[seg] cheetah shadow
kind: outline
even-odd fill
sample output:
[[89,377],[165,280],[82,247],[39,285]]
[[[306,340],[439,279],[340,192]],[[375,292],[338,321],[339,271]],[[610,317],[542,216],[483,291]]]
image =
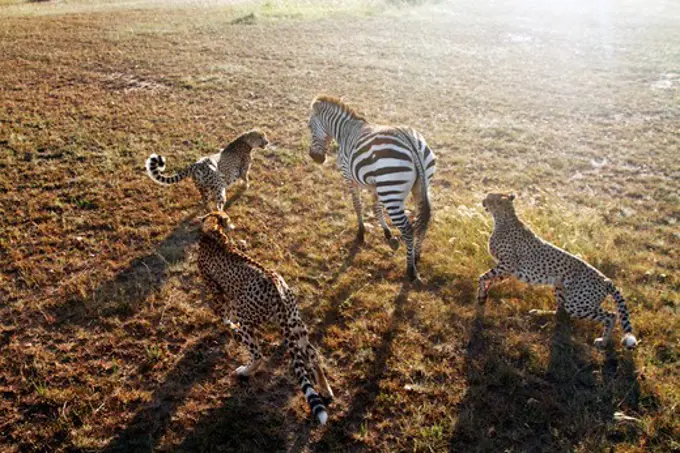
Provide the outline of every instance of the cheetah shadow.
[[[381,342],[375,350],[374,359],[353,396],[348,409],[342,416],[331,416],[329,427],[321,438],[309,447],[314,452],[326,452],[331,450],[334,445],[350,445],[356,442],[352,435],[359,432],[366,413],[374,406],[376,399],[380,392],[380,384],[387,370],[387,362],[391,356],[395,337],[405,322],[408,316],[405,310],[405,306],[411,289],[410,285],[404,284],[393,302],[394,308],[390,325],[386,330]],[[300,436],[297,441],[289,451],[294,452],[303,451],[308,445],[304,436]]]
[[66,323],[81,325],[97,322],[102,318],[115,317],[126,319],[134,315],[150,295],[160,290],[170,276],[169,268],[186,260],[188,256],[188,248],[197,241],[199,236],[199,226],[195,219],[200,212],[196,211],[183,219],[181,223],[147,255],[136,258],[124,269],[116,274],[112,279],[101,284],[86,297],[75,294],[67,298],[66,302],[51,308],[50,313],[55,319],[53,326],[57,328]]
[[[297,421],[298,415],[286,413],[285,409],[290,399],[298,397],[305,406],[304,399],[292,377],[285,373],[281,376],[274,376],[272,370],[281,366],[288,366],[287,351],[280,345],[265,349],[269,358],[264,369],[246,381],[229,377],[229,396],[221,399],[220,404],[204,413],[180,442],[166,441],[169,445],[158,447],[166,432],[177,437],[188,431],[181,420],[173,416],[182,405],[186,403],[189,395],[196,386],[203,384],[213,392],[221,385],[209,385],[222,378],[216,375],[216,370],[226,368],[230,374],[240,361],[231,358],[230,353],[238,354],[239,343],[232,340],[231,334],[224,330],[218,333],[207,334],[186,351],[182,358],[155,391],[149,403],[140,408],[124,430],[118,434],[102,451],[106,453],[128,452],[143,453],[154,451],[195,452],[200,451],[265,452],[286,451],[285,445],[291,441],[285,435],[287,426],[294,425],[297,439],[306,438],[316,425],[316,421],[309,416],[305,422]],[[229,363],[219,367],[220,361]]]
[[232,189],[233,185],[227,188],[227,193],[232,192],[226,200],[224,206],[224,210],[226,211],[232,206],[240,199],[241,199],[247,190],[243,184],[239,184],[237,188]]
[[[179,445],[174,446],[169,450],[176,452],[226,451],[231,452],[270,452],[285,451],[287,442],[286,429],[291,423],[291,418],[298,418],[295,414],[286,413],[285,409],[290,398],[300,398],[299,404],[306,406],[296,384],[287,376],[273,377],[268,370],[264,370],[246,381],[240,381],[232,387],[230,396],[217,407],[209,410],[201,417],[191,431]],[[309,433],[316,422],[310,417],[305,422],[293,421],[297,431]],[[285,351],[279,347],[278,357],[274,362],[281,366]]]
[[173,415],[195,385],[209,380],[213,374],[216,363],[225,356],[224,347],[231,335],[223,331],[206,335],[189,348],[175,366],[167,375],[166,379],[154,392],[149,403],[145,404],[136,414],[124,430],[116,435],[102,451],[107,453],[122,452],[148,452],[152,451],[167,429]]
[[[507,350],[503,333],[497,333],[499,327],[484,319],[482,307],[474,318],[467,347],[464,368],[468,386],[467,392],[459,407],[459,415],[449,442],[449,452],[519,451],[532,452],[555,451],[570,451],[581,443],[606,438],[611,441],[613,413],[623,404],[636,409],[640,391],[634,364],[630,357],[622,359],[610,351],[603,366],[599,366],[593,355],[598,353],[578,335],[574,339],[572,322],[564,311],[560,310],[557,315],[551,341],[549,363],[546,371],[541,371],[534,353],[523,343],[514,350]],[[637,432],[627,432],[624,437],[639,436]]]

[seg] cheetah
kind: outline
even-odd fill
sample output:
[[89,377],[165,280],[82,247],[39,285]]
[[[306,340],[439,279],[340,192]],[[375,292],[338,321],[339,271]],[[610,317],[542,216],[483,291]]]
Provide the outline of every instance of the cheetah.
[[[274,320],[282,331],[284,345],[291,355],[293,372],[300,385],[312,412],[323,426],[327,421],[328,415],[322,398],[316,391],[314,385],[318,385],[327,401],[333,400],[333,393],[326,379],[317,350],[310,344],[307,328],[301,318],[295,296],[280,275],[264,267],[249,257],[232,243],[229,233],[233,228],[226,213],[217,211],[204,216],[198,255],[198,267],[204,283],[202,298],[204,303],[209,304],[230,328],[236,339],[248,348],[251,358],[251,362],[234,370],[237,376],[245,378],[255,372],[264,362],[256,336],[258,328],[267,321]],[[212,301],[208,302],[207,293],[212,293]]]
[[161,174],[165,167],[165,158],[154,153],[147,159],[145,167],[148,174],[155,182],[165,185],[174,184],[188,177],[192,178],[202,197],[206,209],[210,210],[210,198],[214,200],[217,210],[223,210],[226,200],[226,188],[241,178],[245,183],[245,189],[249,187],[248,171],[251,163],[251,152],[253,148],[264,148],[269,144],[265,134],[255,129],[242,134],[224,148],[218,153],[204,157],[181,170],[173,176],[167,177]]
[[[591,265],[571,254],[545,241],[533,233],[516,215],[513,203],[514,195],[491,193],[483,200],[483,207],[493,215],[494,227],[489,243],[489,252],[499,262],[496,266],[479,277],[478,302],[482,305],[486,300],[488,290],[492,283],[512,275],[527,283],[552,285],[558,306],[563,307],[572,317],[593,319],[604,324],[604,332],[602,337],[595,340],[595,347],[604,348],[609,344],[617,315],[603,310],[600,305],[608,295],[612,295],[617,305],[619,319],[625,334],[622,339],[622,344],[629,349],[635,348],[637,344],[623,297],[612,281]],[[534,315],[542,312],[536,310],[531,310]]]

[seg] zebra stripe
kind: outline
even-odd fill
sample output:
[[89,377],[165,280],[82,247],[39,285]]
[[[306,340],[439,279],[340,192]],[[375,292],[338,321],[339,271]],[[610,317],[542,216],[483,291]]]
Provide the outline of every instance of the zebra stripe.
[[[352,199],[359,223],[358,239],[363,240],[364,229],[361,202],[358,192],[358,187],[368,187],[376,194],[375,212],[379,213],[382,208],[386,210],[394,225],[400,229],[403,241],[407,244],[407,272],[410,279],[418,279],[416,264],[420,254],[420,248],[427,230],[430,214],[428,187],[436,169],[435,156],[420,133],[411,128],[373,125],[339,100],[321,95],[313,101],[309,124],[312,135],[312,143],[309,154],[319,164],[324,162],[329,141],[334,138],[339,145],[338,164],[352,191]],[[404,213],[406,199],[411,191],[415,195],[418,206],[418,216],[413,226]],[[380,220],[387,240],[392,236],[384,221]]]

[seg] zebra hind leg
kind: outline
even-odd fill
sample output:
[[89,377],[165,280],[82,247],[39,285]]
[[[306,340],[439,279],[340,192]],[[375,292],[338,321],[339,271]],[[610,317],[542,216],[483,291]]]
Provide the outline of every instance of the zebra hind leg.
[[359,244],[365,244],[365,228],[363,218],[363,209],[358,186],[354,183],[350,183],[350,187],[352,199],[353,206],[357,215],[358,223],[358,230],[357,234],[356,239]]
[[393,235],[392,231],[387,224],[384,216],[383,209],[382,205],[376,195],[374,202],[374,213],[379,222],[384,234],[385,239],[391,248],[396,251],[399,247],[399,239]]
[[417,271],[414,252],[414,230],[412,225],[405,213],[403,200],[397,204],[393,201],[381,199],[382,204],[386,206],[386,209],[393,223],[401,231],[401,240],[406,244],[407,250],[407,280],[413,283],[421,282],[420,278]]
[[415,249],[415,263],[418,263],[420,260],[422,244],[426,236],[431,215],[431,209],[428,198],[426,193],[423,193],[420,185],[416,182],[412,189],[417,208],[417,216],[414,223]]

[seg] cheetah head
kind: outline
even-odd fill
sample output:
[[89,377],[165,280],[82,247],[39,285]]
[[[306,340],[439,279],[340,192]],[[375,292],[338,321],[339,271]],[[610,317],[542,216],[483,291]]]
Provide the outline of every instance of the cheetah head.
[[230,218],[225,212],[221,211],[214,211],[200,218],[202,221],[202,231],[205,233],[212,231],[219,230],[223,231],[226,234],[231,231],[235,229],[235,226],[230,222]]
[[514,198],[515,200],[515,195],[513,194],[489,193],[486,197],[482,202],[483,207],[489,212],[493,213],[497,212],[510,210],[514,210],[513,203]]
[[268,139],[264,133],[258,130],[252,130],[243,134],[241,137],[251,148],[265,148],[269,143]]

